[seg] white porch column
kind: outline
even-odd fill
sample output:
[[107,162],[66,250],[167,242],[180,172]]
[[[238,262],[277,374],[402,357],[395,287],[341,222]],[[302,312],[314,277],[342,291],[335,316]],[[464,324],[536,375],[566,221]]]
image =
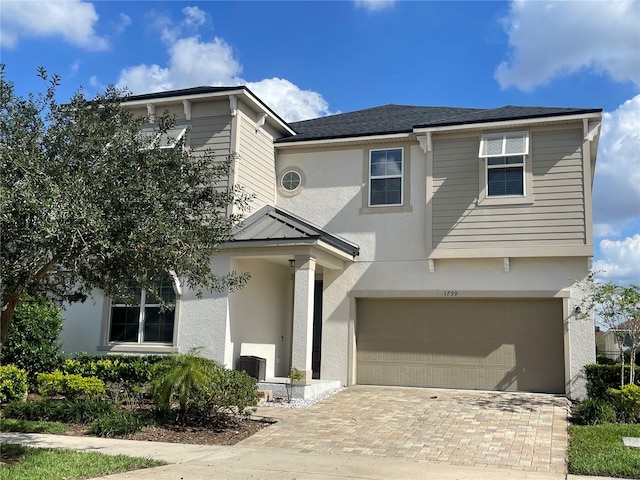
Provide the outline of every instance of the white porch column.
[[312,377],[312,356],[313,334],[314,290],[316,261],[313,257],[301,255],[295,255],[294,293],[293,318],[292,359],[292,365],[303,373],[302,383],[310,386]]

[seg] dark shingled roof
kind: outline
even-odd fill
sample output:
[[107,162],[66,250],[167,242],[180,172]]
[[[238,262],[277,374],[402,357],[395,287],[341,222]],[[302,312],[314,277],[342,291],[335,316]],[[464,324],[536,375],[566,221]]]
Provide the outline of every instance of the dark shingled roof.
[[415,128],[422,128],[448,126],[545,117],[601,112],[601,109],[507,106],[490,109],[409,106],[389,104],[384,106],[297,122],[288,124],[299,134],[279,139],[276,143],[286,143],[302,141],[402,133],[409,133]]
[[238,90],[240,89],[249,90],[244,86],[221,86],[217,87],[207,86],[199,86],[190,88],[175,90],[149,93],[129,96],[125,101],[135,101],[157,99],[193,95],[216,93]]

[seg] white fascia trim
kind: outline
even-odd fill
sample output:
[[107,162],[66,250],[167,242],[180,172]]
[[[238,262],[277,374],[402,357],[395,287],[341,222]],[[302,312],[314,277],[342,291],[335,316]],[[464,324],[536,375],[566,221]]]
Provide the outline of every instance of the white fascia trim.
[[249,240],[238,242],[228,242],[224,244],[224,250],[235,250],[255,248],[262,249],[269,249],[282,247],[286,248],[301,247],[315,247],[343,261],[355,262],[356,258],[347,253],[320,240],[316,239],[300,240],[297,239],[290,242],[279,240]]
[[374,141],[378,142],[385,141],[391,142],[399,140],[411,140],[415,137],[413,133],[402,133],[398,134],[365,136],[337,138],[315,140],[311,140],[295,142],[277,143],[274,144],[275,148],[280,149],[287,149],[307,147],[320,146],[342,145],[351,143],[355,144],[359,144]]
[[[570,298],[571,294],[566,288],[558,291],[550,290],[458,290],[458,297],[446,297],[455,302],[454,298],[476,298],[480,299],[489,298]],[[351,290],[346,294],[352,298],[364,298],[421,299],[440,298],[444,297],[444,290]]]
[[287,123],[274,116],[272,112],[268,109],[263,107],[267,106],[260,100],[248,91],[244,90],[242,92],[242,96],[250,101],[253,105],[258,111],[260,113],[266,114],[266,118],[270,120],[294,136],[296,133]]
[[503,247],[499,248],[493,247],[465,248],[437,248],[427,252],[427,258],[432,259],[453,259],[476,258],[503,258],[505,257],[518,258],[574,257],[589,257],[593,256],[593,245],[582,245],[568,246],[564,245],[562,246],[535,246]]
[[238,89],[222,92],[213,92],[201,94],[192,94],[141,100],[126,101],[121,104],[124,106],[133,106],[174,103],[180,103],[184,101],[189,101],[233,96],[240,97],[244,99],[249,104],[260,113],[266,114],[269,119],[290,134],[295,135],[295,131],[286,123],[277,117],[268,109],[264,103],[244,89]]
[[167,97],[138,100],[129,100],[122,103],[125,106],[135,106],[151,104],[176,103],[180,103],[185,100],[192,101],[192,100],[221,97],[227,97],[230,95],[244,95],[244,91],[240,89],[222,92],[213,92],[201,94],[178,95],[178,96]]
[[552,122],[565,122],[582,120],[587,119],[601,119],[601,113],[593,113],[589,114],[581,114],[561,116],[542,117],[527,119],[510,120],[491,122],[486,122],[472,123],[457,125],[442,126],[418,128],[413,129],[415,134],[422,134],[432,132],[444,132],[475,129],[504,128],[508,128],[520,126],[542,124]]
[[168,272],[172,279],[174,283],[174,290],[177,295],[181,296],[183,292],[182,288],[182,284],[179,278],[174,270],[169,270],[169,272]]

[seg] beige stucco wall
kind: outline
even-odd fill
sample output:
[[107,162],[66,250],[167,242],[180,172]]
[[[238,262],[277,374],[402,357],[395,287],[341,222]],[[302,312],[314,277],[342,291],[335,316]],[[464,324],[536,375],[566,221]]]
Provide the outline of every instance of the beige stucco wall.
[[80,352],[85,352],[91,354],[99,354],[98,347],[100,342],[103,308],[105,300],[104,296],[101,291],[94,291],[88,299],[83,303],[75,303],[64,307],[62,314],[64,319],[63,328],[60,338],[63,346],[63,350],[66,354],[70,354]]
[[[371,147],[403,146],[406,153],[410,199],[401,212],[378,213],[373,209],[363,209],[368,147],[360,146],[336,149],[279,151],[273,172],[281,172],[290,166],[302,170],[305,182],[299,194],[291,197],[276,194],[276,205],[360,246],[360,256],[343,270],[323,269],[323,324],[321,378],[349,384],[354,382],[356,298],[369,296],[406,297],[445,296],[445,291],[454,292],[457,297],[486,298],[517,297],[563,298],[565,330],[565,374],[568,394],[575,399],[585,394],[581,368],[595,359],[595,347],[593,321],[576,318],[572,311],[580,302],[569,278],[582,279],[588,274],[587,257],[510,258],[506,265],[503,257],[480,259],[438,259],[429,264],[428,255],[429,209],[427,205],[427,156],[416,142],[402,141],[395,144],[376,144]],[[222,275],[233,269],[250,271],[253,277],[244,290],[233,294],[205,294],[198,299],[193,292],[185,291],[180,307],[178,344],[181,352],[202,346],[202,354],[233,367],[245,344],[273,346],[273,374],[286,375],[291,354],[291,271],[284,266],[255,258],[241,258],[241,251],[227,251],[214,258],[214,270]],[[70,313],[68,323],[73,339],[66,334],[65,346],[90,345],[93,336],[100,342],[94,328],[101,323],[102,311],[98,301],[95,308],[77,309]],[[88,326],[83,324],[83,318],[91,319]]]
[[391,213],[361,213],[363,188],[366,181],[364,164],[368,157],[368,148],[328,149],[314,152],[285,150],[278,153],[278,172],[293,166],[303,171],[306,180],[302,191],[294,197],[278,196],[278,206],[295,213],[305,219],[360,246],[360,256],[344,271],[324,271],[323,328],[321,378],[339,380],[345,383],[354,383],[353,371],[355,350],[354,323],[357,317],[354,299],[358,296],[443,296],[445,290],[454,291],[460,297],[513,297],[524,296],[546,298],[553,296],[564,297],[565,323],[565,373],[568,394],[574,398],[584,395],[584,381],[580,369],[595,358],[593,320],[579,320],[571,313],[578,303],[570,297],[575,294],[569,278],[582,279],[588,274],[587,257],[561,258],[510,258],[506,272],[504,258],[435,260],[431,274],[426,247],[427,218],[426,199],[426,156],[419,146],[402,144],[410,153],[410,211]]
[[266,371],[268,377],[287,377],[291,353],[291,329],[292,281],[290,268],[266,260],[234,258],[231,266],[237,271],[248,271],[252,276],[243,289],[230,294],[229,299],[231,319],[226,353],[236,367],[240,355],[253,355],[267,358]]

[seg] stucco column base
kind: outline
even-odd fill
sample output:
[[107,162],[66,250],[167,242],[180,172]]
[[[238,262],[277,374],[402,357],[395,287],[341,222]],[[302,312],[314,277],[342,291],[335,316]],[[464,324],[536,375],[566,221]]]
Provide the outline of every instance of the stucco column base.
[[305,386],[311,383],[313,330],[314,292],[315,270],[316,263],[314,258],[309,256],[295,255],[295,262],[293,319],[292,340],[292,366],[302,372]]
[[311,385],[312,383],[312,371],[310,370],[305,370],[307,371],[303,371],[299,372],[302,374],[302,379],[298,380],[295,380],[291,383],[295,386],[304,386]]

